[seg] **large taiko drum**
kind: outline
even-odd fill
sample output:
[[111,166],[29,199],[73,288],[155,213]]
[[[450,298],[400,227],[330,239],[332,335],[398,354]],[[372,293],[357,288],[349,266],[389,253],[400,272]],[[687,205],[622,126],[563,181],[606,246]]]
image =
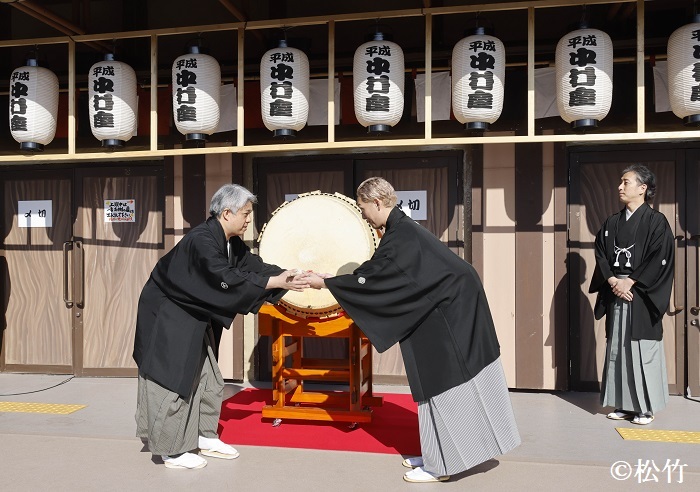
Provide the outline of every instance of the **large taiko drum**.
[[[353,200],[341,194],[330,194],[317,191],[300,195],[292,201],[283,203],[274,213],[259,235],[259,253],[265,262],[291,269],[295,268],[336,275],[352,273],[359,265],[371,257],[379,241],[377,233],[362,217],[360,209]],[[307,289],[302,292],[289,291],[279,303],[289,312],[301,318],[324,318],[338,315],[342,310],[328,289]]]

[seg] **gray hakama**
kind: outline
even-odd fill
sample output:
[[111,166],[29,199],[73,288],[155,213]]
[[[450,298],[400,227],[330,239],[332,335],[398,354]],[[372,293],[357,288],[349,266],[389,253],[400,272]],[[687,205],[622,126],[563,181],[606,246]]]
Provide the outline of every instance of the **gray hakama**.
[[137,436],[147,442],[151,454],[172,456],[198,449],[198,437],[218,438],[218,425],[223,395],[224,381],[212,350],[213,342],[212,328],[208,328],[205,336],[200,363],[200,375],[195,379],[190,396],[186,399],[162,386],[148,377],[138,373],[138,395],[136,416]]
[[613,317],[612,331],[606,345],[606,356],[601,389],[601,404],[634,413],[654,413],[664,408],[668,401],[668,385],[663,340],[632,340],[631,335],[631,311],[629,302],[618,298],[612,312],[607,315]]
[[472,379],[418,404],[419,425],[421,449],[425,470],[439,476],[452,475],[465,471],[498,455],[504,454],[518,446],[521,442],[513,413],[507,385],[499,357],[487,366]]

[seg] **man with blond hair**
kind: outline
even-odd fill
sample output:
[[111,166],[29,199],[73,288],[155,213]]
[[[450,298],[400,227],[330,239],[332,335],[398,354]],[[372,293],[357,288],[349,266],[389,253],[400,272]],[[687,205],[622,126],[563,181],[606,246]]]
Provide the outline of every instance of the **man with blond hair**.
[[481,281],[472,266],[454,253],[438,239],[395,206],[397,198],[393,186],[383,178],[373,177],[363,182],[357,189],[357,203],[364,217],[373,228],[385,230],[381,241],[373,256],[351,274],[338,276],[306,274],[310,285],[315,288],[328,288],[341,306],[381,353],[399,342],[412,396],[418,403],[419,427],[422,457],[404,459],[403,465],[413,469],[404,474],[404,481],[421,483],[442,481],[516,447],[520,442],[500,358],[499,346],[493,322]]

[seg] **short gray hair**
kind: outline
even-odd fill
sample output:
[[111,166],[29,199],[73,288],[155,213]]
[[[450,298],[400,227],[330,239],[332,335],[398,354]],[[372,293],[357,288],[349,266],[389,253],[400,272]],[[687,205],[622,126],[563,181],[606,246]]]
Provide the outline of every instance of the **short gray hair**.
[[210,215],[214,217],[220,217],[224,210],[228,209],[234,214],[248,202],[257,203],[257,198],[254,194],[244,187],[236,184],[226,184],[219,189],[212,197],[210,207]]

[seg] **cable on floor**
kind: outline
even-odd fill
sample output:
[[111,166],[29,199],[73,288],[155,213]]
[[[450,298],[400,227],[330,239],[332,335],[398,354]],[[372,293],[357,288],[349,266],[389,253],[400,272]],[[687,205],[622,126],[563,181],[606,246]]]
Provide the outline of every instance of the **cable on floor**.
[[37,390],[25,392],[16,393],[4,394],[0,394],[0,397],[13,396],[23,395],[45,391],[56,387],[64,384],[68,382],[74,378],[76,376],[71,376],[65,380],[52,386],[45,388]]

